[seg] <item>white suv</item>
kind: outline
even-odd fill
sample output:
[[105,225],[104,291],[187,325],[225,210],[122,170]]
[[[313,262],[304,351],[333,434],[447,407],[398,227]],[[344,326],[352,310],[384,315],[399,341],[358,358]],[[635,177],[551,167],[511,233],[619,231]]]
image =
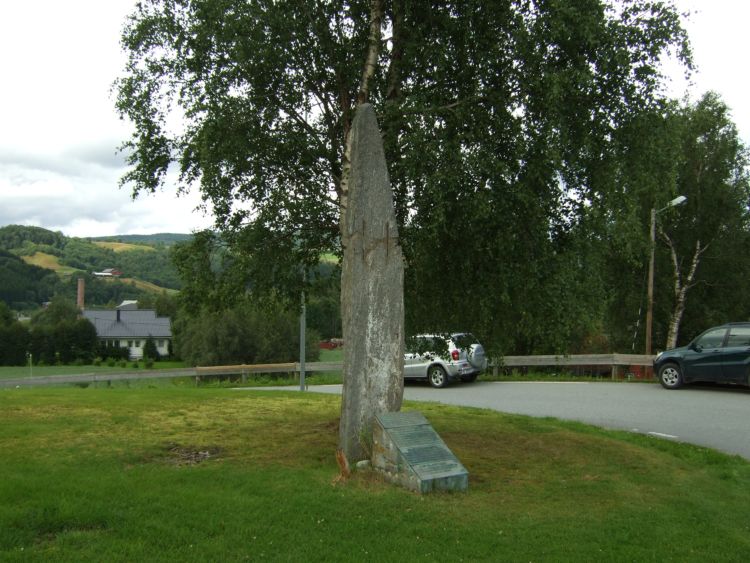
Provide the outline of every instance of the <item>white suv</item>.
[[449,335],[420,335],[407,339],[406,346],[407,351],[404,358],[404,378],[426,380],[434,387],[440,388],[455,380],[471,382],[487,367],[487,360],[484,349],[474,336],[468,333],[457,333]]

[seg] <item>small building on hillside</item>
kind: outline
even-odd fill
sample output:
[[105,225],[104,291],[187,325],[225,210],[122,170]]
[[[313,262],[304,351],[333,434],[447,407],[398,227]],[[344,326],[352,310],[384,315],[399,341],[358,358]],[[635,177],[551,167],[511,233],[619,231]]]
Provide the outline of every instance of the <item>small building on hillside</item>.
[[160,356],[169,356],[170,342],[172,340],[171,321],[169,317],[158,317],[154,309],[139,309],[131,303],[125,303],[114,310],[82,310],[82,315],[92,323],[96,329],[97,336],[104,347],[127,348],[131,359],[141,359],[146,341],[149,337],[153,338]]
[[108,268],[98,272],[92,272],[93,275],[97,277],[119,277],[123,275],[123,273],[121,270],[114,268]]

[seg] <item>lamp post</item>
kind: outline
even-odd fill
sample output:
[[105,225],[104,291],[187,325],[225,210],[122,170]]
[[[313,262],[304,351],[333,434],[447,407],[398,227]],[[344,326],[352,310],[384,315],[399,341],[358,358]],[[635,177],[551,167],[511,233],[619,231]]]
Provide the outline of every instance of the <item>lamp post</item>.
[[[306,389],[305,373],[306,367],[305,362],[306,352],[305,348],[306,340],[306,305],[305,292],[303,288],[301,295],[300,331],[299,361],[300,369],[300,391],[305,391]],[[303,282],[305,278],[303,273]]]
[[653,295],[654,277],[656,220],[657,214],[667,209],[683,204],[687,199],[685,196],[681,195],[670,201],[665,207],[659,209],[651,208],[650,233],[650,255],[648,275],[647,305],[646,324],[646,332],[645,355],[652,356],[652,335],[653,313]]

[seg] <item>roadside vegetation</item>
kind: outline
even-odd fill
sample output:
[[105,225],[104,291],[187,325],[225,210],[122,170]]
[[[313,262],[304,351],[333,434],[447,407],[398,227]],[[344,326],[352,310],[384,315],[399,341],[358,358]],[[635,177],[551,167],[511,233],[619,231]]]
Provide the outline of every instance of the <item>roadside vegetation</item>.
[[750,463],[705,449],[621,432],[603,431],[579,424],[429,404],[405,404],[424,413],[471,474],[468,493],[418,495],[386,483],[369,471],[360,471],[347,481],[335,482],[338,470],[335,460],[339,398],[331,396],[217,389],[172,389],[41,389],[0,391],[0,558],[4,561],[220,561],[257,560],[313,561],[478,560],[537,561],[743,561],[750,555]]

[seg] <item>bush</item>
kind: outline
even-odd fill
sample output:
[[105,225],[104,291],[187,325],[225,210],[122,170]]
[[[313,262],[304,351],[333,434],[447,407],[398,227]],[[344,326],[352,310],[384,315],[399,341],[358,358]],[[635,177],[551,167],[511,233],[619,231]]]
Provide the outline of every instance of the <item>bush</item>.
[[[299,319],[296,312],[286,311],[279,306],[262,308],[245,303],[231,309],[218,312],[195,311],[196,316],[179,315],[173,327],[177,344],[176,354],[191,365],[221,365],[241,363],[271,363],[290,362],[298,359],[299,347]],[[306,336],[306,361],[316,361],[319,355],[319,333],[308,329]]]
[[152,369],[154,365],[154,360],[150,358],[146,358],[144,364],[144,368],[147,369]]
[[159,353],[155,341],[153,337],[149,336],[146,340],[143,348],[143,352],[144,358],[148,358],[152,360],[159,360]]

